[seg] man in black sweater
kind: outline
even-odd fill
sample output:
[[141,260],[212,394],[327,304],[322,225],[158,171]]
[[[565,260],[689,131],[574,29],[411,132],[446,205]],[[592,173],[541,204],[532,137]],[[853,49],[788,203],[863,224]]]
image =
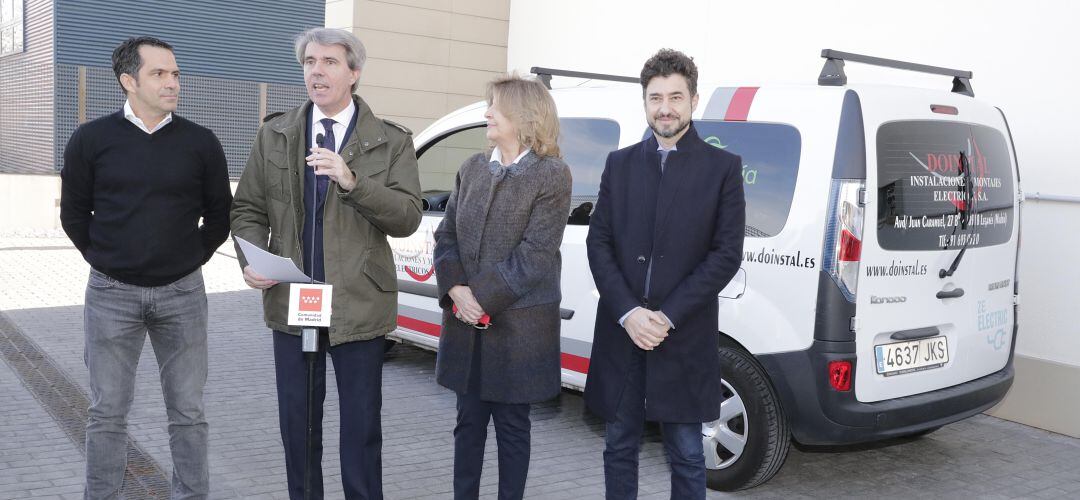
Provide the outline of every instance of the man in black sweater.
[[228,214],[232,199],[223,149],[212,131],[173,114],[179,94],[179,71],[170,44],[151,37],[138,37],[122,42],[112,54],[113,69],[128,99],[122,110],[79,126],[67,144],[62,172],[61,221],[66,233],[92,267],[85,296],[85,361],[89,372],[90,404],[86,433],[86,498],[113,498],[120,494],[127,457],[126,419],[133,398],[135,373],[147,333],[157,358],[168,418],[173,465],[173,498],[206,498],[209,492],[207,453],[208,427],[204,417],[203,390],[207,375],[207,307],[201,268],[228,236]]

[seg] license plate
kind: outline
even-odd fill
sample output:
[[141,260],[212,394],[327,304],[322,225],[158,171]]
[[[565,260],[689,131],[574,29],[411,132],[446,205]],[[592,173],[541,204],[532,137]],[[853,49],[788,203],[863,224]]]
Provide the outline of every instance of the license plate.
[[909,373],[942,367],[949,362],[949,355],[946,336],[937,336],[923,339],[885,344],[875,346],[876,368],[877,373],[885,376],[889,376]]

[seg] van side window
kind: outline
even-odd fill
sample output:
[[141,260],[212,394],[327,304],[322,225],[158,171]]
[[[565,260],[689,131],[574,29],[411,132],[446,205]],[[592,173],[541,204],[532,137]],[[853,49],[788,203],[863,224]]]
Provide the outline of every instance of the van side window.
[[879,127],[877,137],[878,187],[877,234],[880,247],[890,250],[940,250],[989,246],[1007,242],[1012,235],[1014,192],[1011,161],[1004,136],[998,130],[982,125],[926,120],[889,122]]
[[[573,182],[570,224],[587,224],[598,194],[600,180],[608,153],[617,149],[620,131],[618,123],[612,120],[595,118],[561,118],[559,143],[563,159],[571,167]],[[424,211],[445,211],[445,204],[454,185],[455,176],[465,160],[475,154],[488,151],[485,124],[475,124],[456,130],[421,147],[418,153],[419,176],[424,200]]]
[[559,144],[563,159],[571,169],[573,180],[571,203],[572,210],[568,220],[569,225],[587,225],[598,195],[600,182],[608,154],[618,149],[620,130],[618,123],[612,120],[595,118],[562,118],[560,122],[560,131]]
[[445,212],[445,205],[454,186],[455,178],[464,161],[475,154],[487,151],[486,128],[483,123],[456,130],[421,147],[417,154],[418,158],[419,179],[421,184],[424,211]]
[[741,156],[743,184],[746,204],[745,237],[770,237],[779,234],[785,226],[789,213],[798,174],[801,151],[801,136],[798,130],[790,125],[773,123],[733,122],[706,120],[696,120],[694,123],[700,137],[707,143],[713,146]]

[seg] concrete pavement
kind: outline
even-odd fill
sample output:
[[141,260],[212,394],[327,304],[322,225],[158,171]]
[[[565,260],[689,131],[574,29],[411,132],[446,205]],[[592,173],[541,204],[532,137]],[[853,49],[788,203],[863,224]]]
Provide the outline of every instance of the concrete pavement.
[[[61,232],[0,233],[0,417],[0,498],[81,498],[83,476],[82,427],[85,417],[86,369],[83,363],[82,297],[89,268]],[[911,498],[1080,498],[1080,440],[982,415],[944,428],[924,438],[837,449],[794,449],[782,471],[765,486],[736,494],[709,493],[709,498]],[[286,498],[283,454],[277,424],[271,341],[262,321],[260,295],[243,284],[229,243],[204,269],[210,312],[210,373],[206,389],[213,498]],[[387,498],[451,498],[454,395],[433,382],[435,354],[401,345],[388,354],[384,370],[384,485]],[[603,498],[602,423],[584,411],[580,394],[565,391],[559,399],[533,407],[533,454],[526,497],[546,499]],[[148,341],[139,366],[135,400],[129,423],[129,498],[150,498],[166,495],[171,462],[156,363]],[[328,499],[342,497],[337,452],[338,413],[334,377],[329,374],[325,419],[324,482]],[[642,498],[668,498],[668,470],[655,428],[642,446],[640,488]],[[481,492],[486,499],[496,494],[497,466],[492,429]]]

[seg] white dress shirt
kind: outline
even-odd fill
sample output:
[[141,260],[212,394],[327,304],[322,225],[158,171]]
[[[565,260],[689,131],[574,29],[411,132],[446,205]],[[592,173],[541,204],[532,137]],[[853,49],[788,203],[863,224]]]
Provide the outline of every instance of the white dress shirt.
[[334,119],[333,130],[335,145],[325,144],[326,149],[330,149],[337,153],[340,150],[341,142],[345,137],[348,126],[351,122],[356,110],[355,102],[351,102],[345,109],[333,116],[328,117],[321,111],[317,105],[313,105],[311,126],[312,136],[312,141],[309,145],[309,149],[316,146],[315,139],[317,135],[321,133],[325,136],[326,132],[321,121],[324,117]]
[[501,152],[498,147],[494,147],[491,156],[490,161],[497,161],[500,165],[509,166],[517,163],[526,155],[531,151],[531,148],[527,148],[516,157],[512,163],[503,165],[505,164],[502,161]]
[[124,115],[126,119],[148,134],[152,134],[159,130],[172,121],[172,112],[169,113],[155,126],[153,130],[149,129],[142,120],[135,115],[130,105],[130,101],[126,99],[123,109]]

